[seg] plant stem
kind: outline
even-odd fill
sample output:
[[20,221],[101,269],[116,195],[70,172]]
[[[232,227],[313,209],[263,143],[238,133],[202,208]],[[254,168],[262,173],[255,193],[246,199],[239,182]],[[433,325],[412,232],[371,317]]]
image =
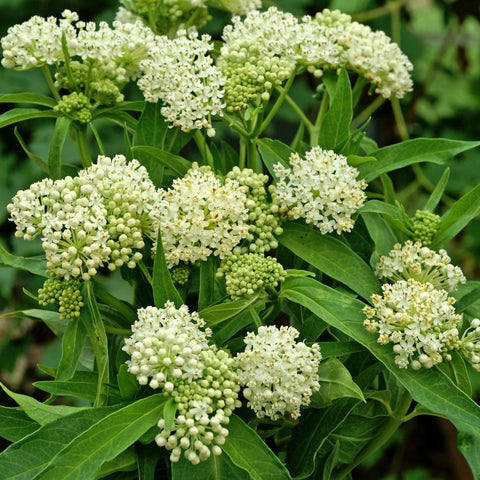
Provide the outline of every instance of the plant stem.
[[379,435],[362,450],[357,455],[351,464],[346,465],[338,471],[335,477],[341,480],[365,459],[379,448],[394,434],[404,421],[406,412],[407,412],[412,402],[412,398],[407,390],[405,390],[396,409],[393,411],[390,419],[381,431]]
[[209,148],[205,140],[204,136],[200,130],[196,129],[194,133],[194,140],[202,156],[204,163],[208,165],[214,170],[214,164],[213,157]]
[[286,98],[287,94],[291,87],[298,72],[297,68],[295,68],[292,73],[284,87],[278,87],[277,90],[280,94],[267,116],[261,124],[259,129],[255,133],[255,137],[258,137],[265,129],[270,123],[276,114]]
[[377,96],[372,102],[353,119],[351,124],[351,128],[354,129],[359,126],[369,118],[387,99],[381,96]]
[[105,330],[106,332],[123,336],[130,336],[132,332],[131,330],[113,327],[106,325],[105,326]]
[[300,118],[302,122],[306,127],[309,132],[311,132],[313,125],[312,123],[298,106],[295,102],[290,96],[286,95],[285,98],[286,101],[292,108],[297,114]]
[[92,165],[92,160],[89,149],[88,145],[87,132],[87,125],[83,124],[73,126],[74,128],[75,136],[74,140],[77,145],[78,150],[80,154],[80,157],[83,168],[87,168]]
[[359,13],[352,15],[354,20],[361,23],[370,20],[377,18],[381,16],[386,15],[392,12],[398,11],[402,6],[408,2],[408,0],[399,0],[395,1],[392,1],[380,7],[375,8],[366,12]]
[[318,145],[319,140],[319,136],[322,123],[328,110],[329,100],[329,96],[326,89],[323,94],[322,101],[318,112],[315,123],[309,131],[310,137],[310,146],[314,147]]
[[49,88],[52,93],[52,94],[57,101],[58,101],[62,100],[55,86],[49,69],[47,65],[42,66],[42,71],[44,75],[47,82]]

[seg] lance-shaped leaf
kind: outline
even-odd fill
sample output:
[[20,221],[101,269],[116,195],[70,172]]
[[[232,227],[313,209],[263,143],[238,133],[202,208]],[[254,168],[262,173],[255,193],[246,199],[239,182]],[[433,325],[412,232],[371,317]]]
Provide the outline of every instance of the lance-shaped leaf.
[[289,223],[284,226],[283,234],[279,238],[279,242],[298,256],[334,279],[346,285],[365,299],[370,299],[371,294],[380,292],[380,284],[369,266],[354,252],[346,245],[331,236],[322,234],[318,231],[301,224]]
[[379,149],[369,154],[378,160],[357,166],[360,173],[360,177],[369,182],[384,173],[404,167],[415,163],[428,162],[439,164],[444,164],[460,153],[474,148],[480,146],[480,142],[442,139],[417,138]]
[[46,270],[46,261],[43,256],[39,257],[26,257],[16,256],[10,253],[0,244],[0,266],[7,266],[12,267],[16,269],[24,270],[34,274],[38,276],[47,277]]
[[31,108],[14,108],[0,115],[0,129],[8,125],[35,118],[55,118],[60,115],[52,110],[42,110]]

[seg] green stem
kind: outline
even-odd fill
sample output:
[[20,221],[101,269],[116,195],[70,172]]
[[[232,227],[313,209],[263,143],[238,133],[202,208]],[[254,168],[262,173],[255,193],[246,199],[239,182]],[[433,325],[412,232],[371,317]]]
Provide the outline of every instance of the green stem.
[[47,65],[42,66],[42,71],[44,75],[47,82],[49,88],[52,93],[52,94],[57,101],[60,101],[61,99],[60,95],[57,90],[55,86],[49,69]]
[[407,390],[405,390],[396,409],[393,412],[390,418],[378,436],[362,450],[358,453],[353,462],[342,467],[337,473],[335,477],[341,480],[357,466],[362,463],[365,459],[379,448],[394,434],[404,421],[404,417],[410,406],[412,401],[412,398]]
[[329,100],[329,96],[326,89],[323,94],[322,101],[316,118],[315,123],[309,132],[310,134],[310,146],[314,147],[318,145],[319,140],[319,136],[322,123],[328,110]]
[[251,139],[246,139],[247,159],[247,167],[251,169],[256,173],[261,173],[261,167],[258,162],[257,152],[256,145]]
[[394,97],[391,100],[392,108],[398,131],[400,138],[404,141],[409,139],[409,135],[407,126],[401,108],[400,103],[398,98]]
[[229,126],[229,128],[235,131],[241,135],[243,137],[248,138],[249,134],[246,129],[239,125],[233,117],[225,113],[219,118],[222,120]]
[[118,328],[105,325],[105,331],[108,333],[115,334],[123,336],[130,336],[132,332],[131,330],[127,329]]
[[87,135],[87,125],[83,124],[75,125],[74,131],[75,135],[74,141],[76,142],[78,150],[80,154],[80,157],[83,168],[87,168],[92,165],[92,160],[89,149]]
[[366,12],[359,13],[352,15],[354,20],[361,23],[366,21],[371,20],[398,10],[405,4],[409,1],[407,0],[398,0],[396,1],[392,1],[383,6],[370,10]]
[[286,95],[285,99],[286,101],[290,106],[297,114],[310,133],[314,125],[312,123],[298,106],[295,102],[290,96]]
[[97,142],[97,144],[102,155],[106,155],[104,147],[98,132],[93,123],[89,123],[89,126]]
[[259,136],[271,122],[277,113],[279,109],[283,103],[289,91],[298,72],[297,68],[295,68],[292,73],[284,87],[278,87],[277,90],[280,94],[267,116],[254,134],[255,138]]
[[196,129],[194,133],[194,140],[202,156],[204,164],[209,165],[214,170],[214,162],[212,154],[206,142],[203,134],[200,130]]
[[240,140],[239,165],[237,166],[241,169],[244,169],[246,165],[247,151],[247,144],[248,140],[246,137],[242,136],[241,135]]
[[387,99],[381,96],[377,96],[373,101],[352,120],[351,127],[353,130],[359,126],[369,118]]

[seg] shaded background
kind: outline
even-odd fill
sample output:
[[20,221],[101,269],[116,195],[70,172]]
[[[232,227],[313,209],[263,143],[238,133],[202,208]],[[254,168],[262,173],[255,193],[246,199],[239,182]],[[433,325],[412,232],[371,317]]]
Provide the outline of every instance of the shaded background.
[[[323,8],[338,8],[375,29],[381,29],[397,41],[414,65],[414,91],[401,101],[407,128],[411,137],[443,137],[462,140],[480,140],[480,2],[473,0],[394,0],[389,2],[373,0],[280,0],[263,2],[266,7],[274,5],[298,15],[313,14]],[[411,480],[440,479],[470,480],[472,476],[456,446],[455,428],[448,421],[432,417],[421,417],[405,424],[384,447],[353,472],[353,479]],[[0,380],[16,391],[44,398],[31,384],[41,377],[36,364],[56,365],[61,352],[61,345],[43,324],[30,319],[0,319]],[[13,236],[13,224],[7,221],[6,206],[15,192],[42,178],[42,172],[27,159],[15,135],[13,126],[0,129],[0,243],[15,255],[33,255],[41,253],[40,243],[20,241]],[[9,26],[29,19],[32,15],[59,16],[64,8],[76,11],[83,20],[112,20],[118,7],[118,0],[55,0],[0,0],[0,36],[4,36]],[[398,197],[410,215],[423,206],[430,192],[444,171],[444,166],[429,164],[419,169],[408,168],[395,172],[394,181]],[[459,156],[450,164],[451,174],[446,193],[437,213],[441,214],[454,200],[478,184],[480,180],[480,150],[476,149]],[[43,281],[10,269],[0,268],[0,313],[39,306],[24,294],[24,289],[35,293]],[[454,262],[462,267],[468,279],[477,281],[480,276],[480,220],[476,218],[447,248]],[[40,71],[21,73],[0,68],[0,93],[28,91],[48,93]],[[18,131],[30,150],[41,157],[46,158],[54,121],[30,121],[18,125]],[[401,135],[395,123],[390,103],[386,101],[367,128],[368,134],[383,146],[401,141]],[[98,128],[109,155],[124,153],[123,134],[122,130],[99,124]],[[285,108],[265,135],[289,141],[275,133],[294,131],[296,119],[291,119],[291,111]],[[206,29],[220,37],[222,25],[228,22],[228,14],[215,10]],[[307,113],[314,102],[311,89],[296,85],[300,103]],[[76,148],[67,142],[64,151],[65,158],[71,155],[70,163],[78,163]],[[480,401],[480,374],[472,376],[476,401]],[[366,106],[370,101],[366,94],[361,100]],[[130,95],[140,95],[132,86]],[[10,106],[1,104],[2,112]],[[2,404],[8,404],[8,400],[2,398]],[[226,134],[220,127],[219,135]]]

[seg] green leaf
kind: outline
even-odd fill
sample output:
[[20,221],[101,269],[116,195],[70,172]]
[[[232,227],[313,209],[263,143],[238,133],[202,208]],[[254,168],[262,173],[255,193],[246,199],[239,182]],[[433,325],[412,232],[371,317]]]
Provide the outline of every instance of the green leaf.
[[454,383],[463,391],[469,396],[471,397],[473,393],[469,374],[464,360],[460,353],[456,351],[451,351],[452,360],[447,362],[443,362],[437,366],[438,368],[451,378]]
[[194,479],[205,480],[251,480],[250,475],[244,470],[238,467],[232,462],[228,456],[224,454],[217,456],[213,455],[206,460],[195,466],[181,455],[179,462],[171,463],[172,475],[172,480],[190,480]]
[[155,305],[159,308],[163,308],[166,302],[171,300],[175,305],[178,309],[184,302],[182,298],[175,287],[170,275],[165,258],[160,228],[158,233],[155,257],[153,269],[153,296]]
[[[98,409],[86,409],[56,420],[38,429],[30,435],[7,448],[0,456],[0,471],[3,478],[11,480],[31,480],[48,465],[51,460],[70,442],[83,432],[87,431],[90,427],[119,407],[105,407]],[[64,480],[62,475],[50,478],[57,480]]]
[[289,157],[294,151],[287,145],[278,140],[274,140],[267,138],[263,138],[256,141],[264,164],[271,175],[275,179],[277,178],[274,171],[274,165],[279,163],[286,168],[290,168],[289,163]]
[[49,172],[48,166],[47,162],[40,157],[29,150],[26,144],[20,134],[16,126],[14,129],[14,134],[23,150],[29,159],[30,159],[43,171],[48,174]]
[[33,108],[14,108],[0,115],[0,129],[8,125],[35,118],[56,118],[60,115],[52,110],[41,110]]
[[164,394],[157,394],[137,401],[106,416],[86,430],[76,436],[73,440],[66,444],[41,472],[35,476],[33,480],[49,479],[74,480],[93,480],[102,464],[113,459],[133,443],[150,428],[155,425],[162,416],[164,405],[167,399]]
[[[363,212],[361,215],[369,234],[375,245],[376,250],[379,255],[387,255],[390,251],[395,243],[397,243],[397,238],[383,217],[379,214]],[[372,262],[376,264],[376,261]]]
[[359,402],[359,400],[343,398],[335,401],[331,407],[325,408],[320,410],[316,409],[307,409],[303,411],[298,424],[294,429],[287,453],[286,463],[291,475],[297,479],[301,479],[309,477],[315,471],[315,458],[318,452],[335,430],[339,428]]
[[201,310],[213,304],[215,299],[216,268],[216,262],[215,258],[211,255],[208,259],[200,264],[200,283],[198,301],[198,310]]
[[155,480],[155,472],[158,461],[163,452],[155,443],[152,443],[147,445],[143,445],[139,443],[135,443],[135,449],[137,457],[138,471],[138,480]]
[[62,341],[62,355],[57,370],[56,379],[60,381],[68,380],[73,377],[85,344],[86,334],[84,326],[79,317],[78,317],[73,320],[68,322],[64,334]]
[[80,314],[80,318],[84,326],[91,343],[94,352],[98,375],[97,393],[94,405],[98,407],[104,404],[106,400],[106,385],[109,381],[109,366],[108,343],[104,324],[100,315],[96,301],[93,284],[91,281],[86,281],[82,286],[81,290],[85,305],[81,310]]
[[415,163],[428,162],[440,164],[444,164],[460,153],[474,148],[480,145],[480,142],[451,140],[447,139],[441,139],[417,138],[379,149],[368,154],[378,159],[376,162],[370,162],[359,166],[360,176],[369,182],[376,178],[383,173],[398,169]]
[[332,401],[338,398],[348,397],[360,399],[362,402],[366,402],[361,389],[353,380],[347,368],[337,358],[331,358],[321,362],[318,370],[318,374],[320,385],[320,390],[314,393],[311,398],[311,407],[316,408],[322,408],[331,405]]
[[[93,403],[96,399],[97,391],[97,377],[96,373],[88,371],[77,371],[73,377],[67,381],[38,381],[33,384],[36,387],[42,390],[57,396],[68,396],[78,398],[85,399]],[[109,395],[109,400],[110,404],[115,404],[122,403],[123,400],[119,391],[111,387],[110,386]]]
[[0,95],[0,103],[28,103],[40,105],[49,107],[53,108],[56,104],[56,101],[51,97],[40,94],[29,92],[24,92],[20,93],[12,93],[4,94]]
[[137,150],[134,154],[134,147],[129,146],[129,157],[134,158],[147,169],[150,178],[154,184],[157,188],[161,188],[164,176],[165,167],[158,160],[158,155],[155,153],[147,151]]
[[155,103],[145,102],[142,114],[138,122],[133,139],[133,145],[149,145],[163,150],[165,143],[165,138],[168,128],[160,111],[161,109],[161,104]]
[[442,372],[436,368],[415,370],[398,368],[394,360],[394,354],[389,346],[381,345],[377,342],[377,336],[366,331],[363,325],[364,316],[363,311],[363,303],[328,287],[311,278],[296,278],[285,280],[280,296],[296,303],[303,305],[331,325],[366,347],[397,379],[410,393],[416,401],[434,412],[448,417],[459,430],[477,437],[480,436],[480,407],[467,395],[463,392]]
[[96,479],[101,479],[114,474],[116,479],[123,472],[130,472],[137,471],[137,455],[134,446],[131,446],[117,456],[113,459],[103,464],[97,474]]
[[330,103],[330,107],[323,120],[321,126],[319,140],[319,144],[323,149],[335,150],[342,146],[348,139],[350,135],[350,125],[353,113],[352,108],[352,92],[349,78],[346,71],[343,67],[338,77],[334,96]]
[[258,295],[248,297],[244,297],[231,301],[208,307],[199,311],[199,316],[205,320],[208,327],[213,327],[225,321],[234,317],[247,310],[250,306],[255,304],[259,299]]
[[364,156],[354,155],[352,154],[347,156],[347,163],[351,166],[356,168],[360,165],[370,162],[372,162],[376,161],[376,158],[372,156]]
[[52,138],[50,142],[48,157],[48,164],[49,174],[52,179],[55,180],[61,177],[62,173],[61,162],[61,157],[63,146],[67,136],[71,121],[65,117],[57,118]]
[[15,393],[10,390],[0,382],[0,386],[8,396],[14,400],[24,410],[25,414],[40,425],[45,425],[58,419],[59,418],[72,414],[84,409],[85,408],[57,405],[46,405],[29,396]]
[[381,288],[378,280],[368,265],[354,252],[348,246],[331,236],[322,234],[318,231],[301,224],[287,223],[284,227],[283,234],[278,238],[279,242],[301,258],[332,278],[341,282],[366,299],[370,299],[371,294],[380,292]]
[[340,442],[337,440],[333,449],[326,460],[324,464],[322,475],[322,480],[329,480],[332,478],[332,474],[336,464],[337,464],[340,450]]
[[[192,165],[191,162],[180,156],[157,148],[146,145],[136,145],[132,147],[132,152],[135,157],[138,154],[146,154],[150,156],[152,165],[156,162],[160,165],[168,168],[178,177],[183,177]],[[138,158],[140,162],[142,157]]]
[[171,397],[165,404],[163,413],[163,417],[165,422],[164,430],[168,431],[170,430],[174,422],[177,410],[177,406]]
[[124,401],[131,401],[135,399],[139,391],[140,387],[137,380],[135,376],[129,372],[126,364],[121,364],[117,376],[117,381],[120,393]]
[[462,453],[467,461],[472,471],[473,478],[476,479],[480,478],[480,439],[479,435],[475,436],[461,431],[457,433],[457,444],[459,449]]
[[359,211],[360,214],[367,213],[377,213],[381,215],[386,219],[388,223],[392,225],[407,235],[411,234],[410,230],[407,228],[405,224],[402,210],[396,205],[385,203],[378,200],[370,200],[361,207]]
[[444,245],[458,233],[473,219],[480,214],[480,185],[478,185],[453,204],[450,209],[442,218],[438,226],[437,231],[433,240],[430,248],[437,250]]
[[56,336],[61,337],[65,331],[66,325],[66,320],[60,320],[60,313],[47,310],[33,309],[28,309],[20,311],[10,312],[0,315],[0,317],[7,317],[18,318],[27,317],[42,320],[50,329]]
[[433,212],[441,200],[449,179],[450,173],[450,168],[446,168],[440,179],[437,183],[428,200],[423,210],[427,210]]
[[43,277],[49,277],[46,273],[46,261],[44,256],[38,257],[30,257],[30,258],[12,255],[0,244],[0,266],[5,266],[12,267],[16,269],[24,270],[34,274],[35,275]]
[[26,413],[16,408],[0,406],[0,437],[7,439],[8,441],[15,442],[36,431],[40,426],[38,423],[29,418]]
[[237,416],[234,413],[230,418],[230,422],[228,428],[229,434],[225,443],[222,448],[224,452],[235,465],[247,471],[252,480],[274,480],[291,479],[290,475],[283,464],[280,460],[254,431]]

